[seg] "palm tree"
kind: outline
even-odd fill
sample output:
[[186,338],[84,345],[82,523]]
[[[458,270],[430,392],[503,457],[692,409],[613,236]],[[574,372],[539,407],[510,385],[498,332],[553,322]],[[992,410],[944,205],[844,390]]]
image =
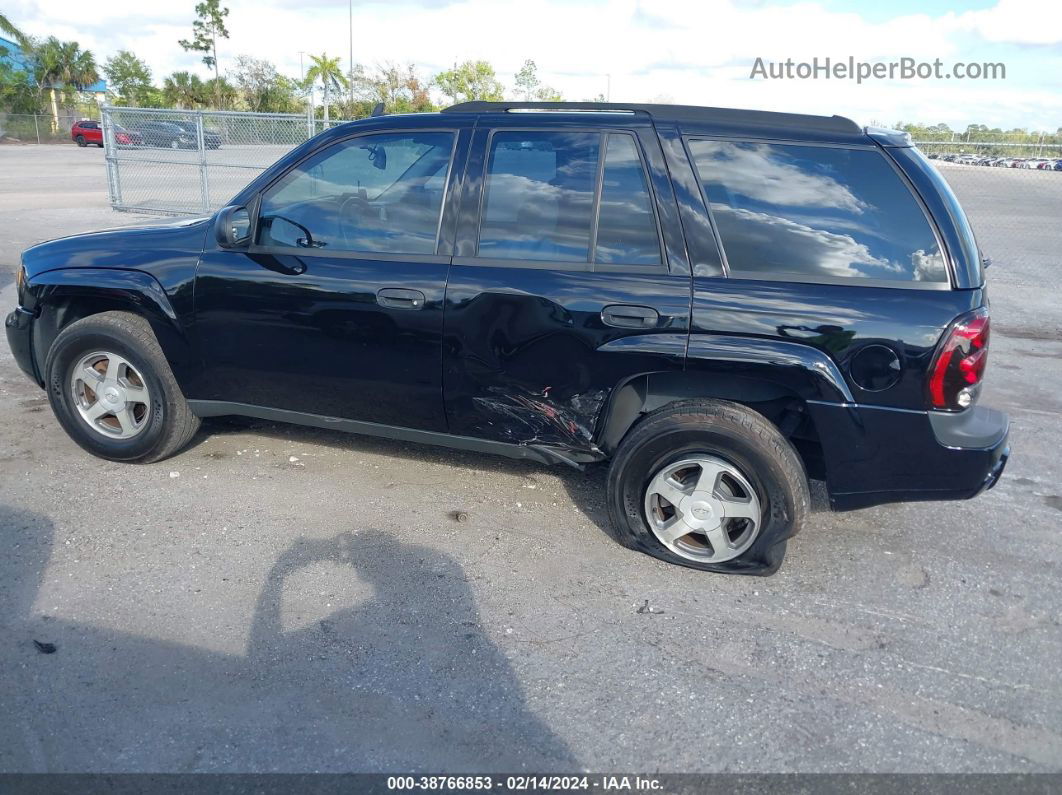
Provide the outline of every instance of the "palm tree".
[[58,125],[57,86],[80,91],[100,79],[93,54],[89,51],[81,49],[77,42],[63,42],[52,36],[33,48],[32,56],[35,80],[37,84],[38,94],[46,88],[50,91],[51,108],[53,117],[53,129]]
[[330,58],[323,53],[319,56],[310,55],[312,65],[305,75],[306,86],[311,86],[315,81],[320,80],[323,90],[324,121],[329,122],[330,91],[339,91],[348,86],[348,82],[340,67],[340,57]]
[[163,80],[163,95],[167,103],[182,108],[192,108],[202,103],[205,92],[205,85],[199,77],[186,71],[177,71]]
[[0,32],[9,36],[22,49],[24,54],[30,42],[29,37],[25,34],[10,21],[4,14],[0,13]]

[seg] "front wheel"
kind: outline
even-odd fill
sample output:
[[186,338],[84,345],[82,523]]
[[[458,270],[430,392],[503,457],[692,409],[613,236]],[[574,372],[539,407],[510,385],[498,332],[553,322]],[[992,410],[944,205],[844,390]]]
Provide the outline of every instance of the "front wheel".
[[73,440],[88,452],[108,460],[145,463],[166,458],[176,453],[191,440],[199,426],[199,419],[192,414],[176,382],[150,325],[140,316],[122,312],[105,312],[82,319],[64,328],[56,338],[48,354],[45,367],[49,400],[57,419]]
[[623,439],[612,461],[608,481],[608,505],[611,523],[624,544],[669,562],[713,572],[767,575],[775,573],[784,559],[787,539],[799,532],[810,503],[805,467],[793,447],[765,417],[739,404],[716,400],[678,401],[646,417]]
[[78,135],[75,140],[79,147],[86,147],[86,141],[83,135]]

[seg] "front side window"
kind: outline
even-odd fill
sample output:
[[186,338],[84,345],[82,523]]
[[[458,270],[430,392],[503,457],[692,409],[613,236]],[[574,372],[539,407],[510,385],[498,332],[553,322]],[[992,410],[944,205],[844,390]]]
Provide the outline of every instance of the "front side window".
[[446,180],[453,147],[452,132],[409,132],[361,136],[341,143],[314,155],[291,171],[264,193],[259,214],[258,245],[334,251],[412,254],[434,254]]
[[948,282],[944,258],[920,204],[879,151],[784,144],[690,140],[690,151],[718,228],[730,270],[736,276],[781,276],[821,278],[849,278],[901,282]]
[[657,227],[646,175],[633,136],[622,133],[543,131],[499,131],[492,136],[487,164],[478,253],[480,257],[554,262],[655,265],[662,263]]

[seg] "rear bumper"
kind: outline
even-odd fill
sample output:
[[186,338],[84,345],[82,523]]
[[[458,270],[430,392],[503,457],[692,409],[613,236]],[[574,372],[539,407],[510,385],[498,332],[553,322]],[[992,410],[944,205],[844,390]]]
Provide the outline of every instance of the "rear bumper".
[[847,510],[888,503],[912,501],[969,499],[994,486],[1001,476],[1009,457],[1009,420],[1004,413],[985,407],[976,407],[960,413],[944,414],[862,406],[808,403],[822,444],[831,506],[836,510]]
[[42,380],[38,375],[35,368],[32,352],[32,329],[35,313],[18,306],[14,311],[7,315],[5,323],[6,332],[9,346],[20,369],[38,384],[42,384]]

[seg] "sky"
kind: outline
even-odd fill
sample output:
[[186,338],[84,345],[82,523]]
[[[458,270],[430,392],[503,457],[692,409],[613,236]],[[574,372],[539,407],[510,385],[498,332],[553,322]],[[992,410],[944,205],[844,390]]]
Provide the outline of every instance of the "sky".
[[[353,61],[365,64],[412,62],[425,77],[465,60],[488,59],[511,92],[514,74],[528,57],[536,62],[541,79],[575,101],[606,93],[613,102],[662,102],[843,115],[863,124],[945,123],[957,130],[975,122],[993,127],[1055,130],[1062,127],[1062,3],[1057,0],[973,0],[964,3],[939,0],[683,0],[387,0],[378,3],[353,0]],[[82,0],[3,0],[3,12],[27,33],[77,41],[103,61],[119,49],[130,49],[149,64],[157,81],[174,70],[185,69],[208,75],[199,54],[183,52],[176,41],[190,37],[196,0],[140,0],[131,4],[109,2],[86,6]],[[346,69],[351,45],[348,0],[227,0],[230,38],[219,47],[222,72],[241,54],[267,59],[291,77],[300,75],[300,52],[341,56]],[[948,73],[954,63],[1004,63],[1006,79],[890,79],[863,81],[828,79],[749,79],[757,57],[765,62],[810,62],[813,58],[887,63],[905,58],[929,62],[939,58]]]

